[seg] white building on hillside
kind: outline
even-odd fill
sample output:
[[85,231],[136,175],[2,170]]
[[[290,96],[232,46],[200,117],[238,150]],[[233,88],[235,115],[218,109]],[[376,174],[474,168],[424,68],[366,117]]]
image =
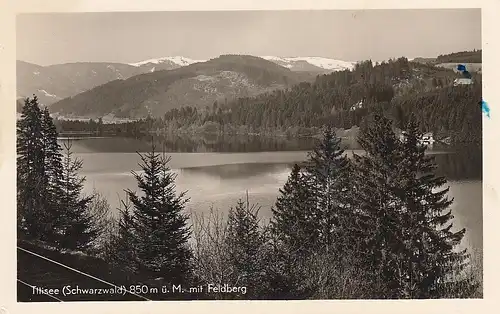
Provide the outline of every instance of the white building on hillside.
[[360,101],[350,107],[350,111],[356,111],[354,110],[359,109],[363,108],[363,100]]

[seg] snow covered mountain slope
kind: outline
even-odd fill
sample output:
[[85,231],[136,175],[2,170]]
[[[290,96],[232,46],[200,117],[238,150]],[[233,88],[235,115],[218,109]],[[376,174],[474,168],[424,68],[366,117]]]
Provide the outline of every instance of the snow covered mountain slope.
[[[301,71],[324,72],[339,71],[353,68],[355,63],[321,57],[287,57],[265,56],[259,57],[294,71]],[[195,63],[204,62],[207,60],[196,60],[181,56],[172,56],[170,57],[166,57],[151,59],[128,64],[137,67],[151,67],[155,65],[161,65],[160,69],[158,67],[154,70],[167,69],[171,69],[190,65]]]
[[166,57],[151,59],[146,60],[134,63],[130,63],[129,65],[139,67],[147,65],[153,65],[166,64],[168,65],[180,67],[189,65],[195,63],[201,62],[205,62],[207,60],[194,60],[186,57],[180,56],[172,56],[170,57]]
[[288,68],[293,71],[313,71],[322,72],[341,71],[347,69],[351,69],[355,66],[355,62],[351,62],[321,57],[287,57],[265,56],[260,56],[262,58],[280,65],[284,67]]

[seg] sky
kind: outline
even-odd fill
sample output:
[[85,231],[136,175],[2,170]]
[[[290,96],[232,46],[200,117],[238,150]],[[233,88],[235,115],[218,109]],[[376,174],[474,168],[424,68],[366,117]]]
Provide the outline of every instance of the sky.
[[373,60],[378,61],[396,57],[435,57],[440,54],[476,49],[481,49],[481,9],[448,9],[408,10],[384,10],[278,11],[132,12],[76,13],[43,13],[18,15],[16,21],[17,59],[42,65],[76,62],[108,62],[131,63],[153,58],[172,56],[183,56],[199,60],[205,60],[224,54],[246,54],[258,56],[270,56],[293,57],[317,56],[347,61]]

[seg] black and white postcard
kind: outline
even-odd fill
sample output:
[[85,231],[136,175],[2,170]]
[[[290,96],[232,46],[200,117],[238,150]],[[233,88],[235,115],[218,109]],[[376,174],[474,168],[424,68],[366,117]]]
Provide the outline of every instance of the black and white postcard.
[[[12,98],[8,98],[13,113],[8,115],[11,136],[12,176],[2,177],[15,207],[1,208],[12,212],[8,230],[13,231],[15,280],[10,286],[16,304],[90,302],[122,305],[161,300],[162,312],[177,302],[224,304],[228,301],[385,300],[469,300],[480,303],[485,297],[483,263],[483,235],[483,217],[489,219],[483,199],[483,176],[487,157],[483,125],[491,124],[496,113],[492,99],[484,95],[483,62],[488,53],[485,43],[484,9],[480,7],[414,8],[290,8],[221,9],[89,10],[22,12],[15,15],[15,81],[3,87],[15,86],[15,124]],[[489,76],[496,70],[489,64],[485,68]]]

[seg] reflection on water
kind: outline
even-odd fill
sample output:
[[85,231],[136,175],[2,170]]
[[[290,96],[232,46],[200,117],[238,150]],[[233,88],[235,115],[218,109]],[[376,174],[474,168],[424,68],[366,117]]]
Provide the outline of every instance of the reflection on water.
[[[248,192],[252,203],[257,203],[262,207],[260,214],[265,221],[271,217],[271,207],[274,203],[279,190],[286,181],[293,164],[304,161],[307,157],[307,151],[315,144],[311,139],[288,139],[284,138],[272,139],[259,139],[255,137],[215,137],[211,139],[203,138],[186,139],[178,137],[164,142],[171,159],[170,166],[177,175],[176,183],[177,191],[186,191],[190,201],[187,206],[188,211],[200,213],[207,212],[212,205],[225,212]],[[125,197],[124,189],[137,190],[137,184],[129,171],[139,169],[137,151],[148,151],[151,145],[145,140],[118,138],[75,140],[73,147],[76,155],[84,160],[83,174],[87,178],[86,191],[90,192],[95,188],[107,197],[112,207],[117,208],[120,199]],[[454,197],[455,221],[455,228],[466,227],[467,231],[466,245],[475,249],[482,249],[482,158],[481,149],[477,147],[452,148],[444,149],[434,147],[433,155],[437,164],[437,174],[447,177],[450,188],[450,197]]]
[[437,166],[436,173],[441,176],[445,176],[449,180],[482,180],[482,148],[475,146],[471,147],[457,147],[452,153],[446,154],[438,154],[434,155]]
[[281,163],[257,163],[249,164],[245,163],[241,164],[231,164],[200,167],[193,167],[180,169],[182,174],[201,174],[216,178],[223,180],[228,180],[232,179],[260,177],[266,174],[287,173],[290,171],[293,164],[288,165]]
[[141,152],[150,151],[152,141],[159,147],[164,147],[165,152],[190,153],[217,152],[255,152],[278,151],[292,151],[309,150],[317,143],[317,139],[311,138],[262,137],[258,136],[245,136],[205,134],[188,136],[180,135],[160,136],[145,137],[140,139],[132,138],[115,137],[87,139],[83,137],[75,139],[75,152],[105,152],[124,153],[137,151]]
[[[314,146],[314,141],[309,139],[265,138],[236,136],[230,137],[215,136],[189,138],[183,137],[155,138],[156,143],[163,142],[172,159],[169,166],[178,173],[177,183],[184,190],[188,190],[193,199],[198,193],[208,200],[212,195],[205,189],[209,188],[213,191],[218,185],[220,190],[215,194],[243,193],[248,189],[250,193],[270,182],[275,186],[268,188],[274,199],[278,190],[286,179],[293,163],[304,161],[307,157],[307,150]],[[130,170],[139,170],[137,151],[147,151],[151,148],[149,141],[143,139],[121,138],[94,138],[92,139],[81,139],[73,142],[73,149],[76,155],[84,159],[83,173],[87,176],[87,187],[99,186],[100,191],[110,195],[112,200],[126,188],[136,189],[135,183],[130,174]],[[482,159],[481,148],[467,148],[447,149],[451,153],[434,154],[438,174],[446,177],[449,181],[482,180]],[[356,148],[349,147],[348,155]],[[278,180],[273,182],[272,177]]]
[[[74,145],[73,150],[76,153],[106,152],[111,153],[129,153],[150,151],[152,141],[158,148],[162,148],[169,153],[205,153],[209,152],[224,153],[274,152],[283,151],[308,151],[315,147],[318,142],[317,138],[302,138],[272,137],[244,135],[229,135],[202,134],[198,135],[188,135],[152,136],[142,138],[112,137],[95,137],[91,138],[85,137],[81,137],[73,138]],[[356,141],[348,139],[343,139],[342,144],[346,150],[359,150],[360,148]],[[447,145],[437,143],[428,148],[432,151],[455,151]],[[472,150],[481,150],[481,147],[476,147]],[[468,150],[466,146],[463,150]]]
[[[206,135],[188,136],[172,136],[166,137],[154,137],[154,142],[173,157],[171,168],[183,168],[225,164],[265,162],[263,163],[299,162],[306,157],[304,151],[310,151],[316,144],[318,140],[310,138],[263,137],[249,136]],[[105,138],[79,139],[73,141],[73,151],[77,154],[85,154],[86,159],[90,156],[86,154],[122,153],[120,157],[113,156],[114,164],[108,165],[108,156],[93,157],[95,171],[104,171],[120,168],[127,172],[136,168],[136,156],[130,156],[125,153],[145,152],[151,149],[151,137],[141,139],[114,137]],[[435,159],[438,165],[438,174],[446,176],[449,180],[470,180],[482,178],[482,151],[480,147],[469,147],[453,148],[434,145],[431,152],[452,152],[448,154],[436,154]],[[360,149],[352,141],[343,143],[348,151]],[[241,155],[221,156],[220,153],[242,153]],[[188,154],[184,153],[216,153],[204,155]],[[175,159],[182,156],[181,162],[177,163]],[[104,166],[110,166],[109,170]]]

